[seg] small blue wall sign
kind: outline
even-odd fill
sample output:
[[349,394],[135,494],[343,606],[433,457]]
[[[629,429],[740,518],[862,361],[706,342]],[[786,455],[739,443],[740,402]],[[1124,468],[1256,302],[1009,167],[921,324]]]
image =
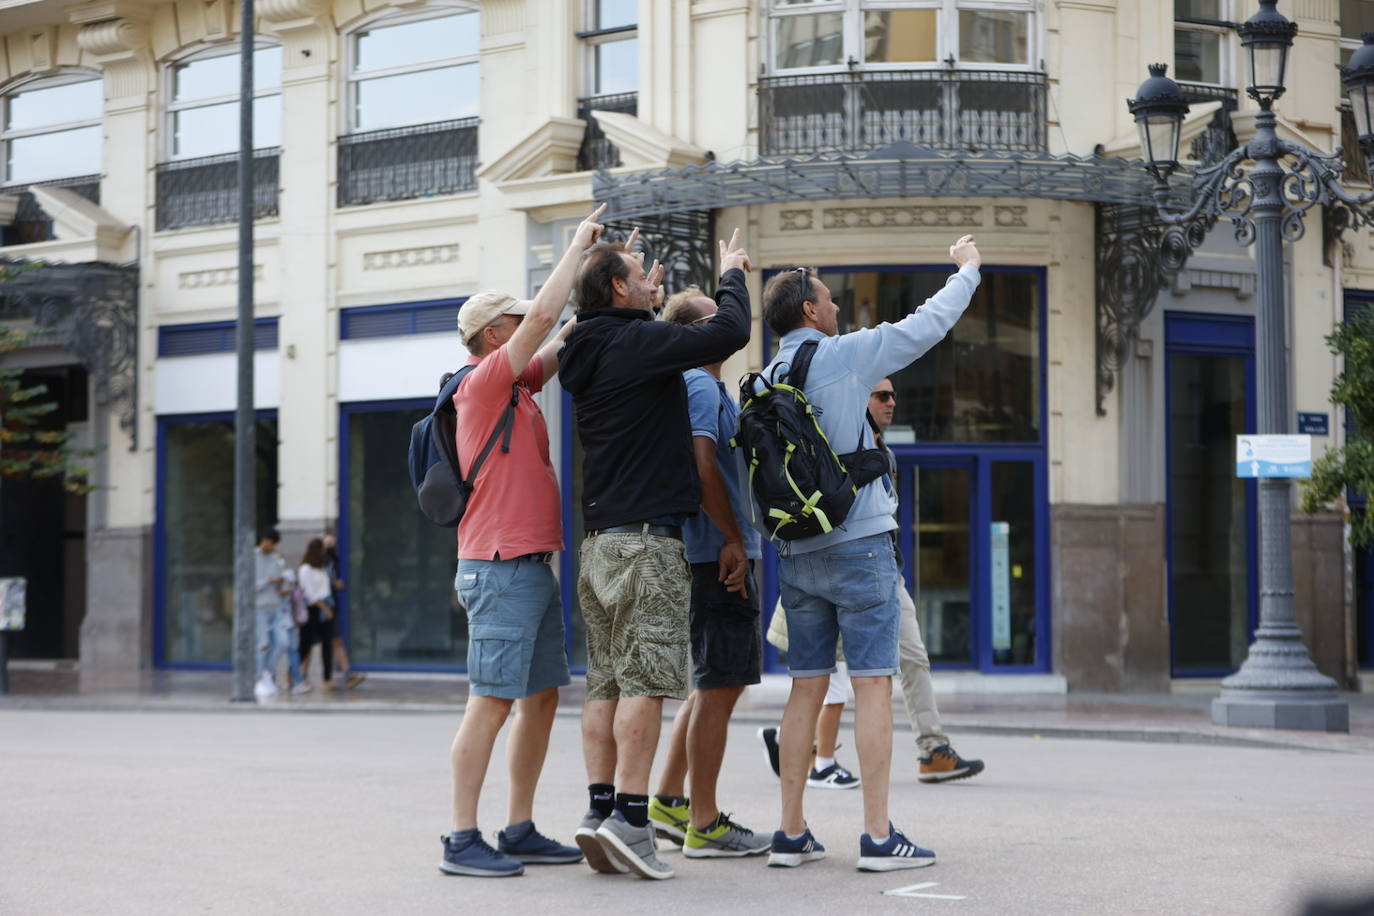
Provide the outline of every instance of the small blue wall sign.
[[1314,412],[1298,412],[1298,433],[1315,436],[1329,436],[1329,414]]

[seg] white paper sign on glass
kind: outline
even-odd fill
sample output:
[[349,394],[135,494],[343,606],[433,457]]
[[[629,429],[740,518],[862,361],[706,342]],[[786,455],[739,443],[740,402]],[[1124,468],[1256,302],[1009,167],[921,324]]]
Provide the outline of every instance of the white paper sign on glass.
[[1011,649],[1011,609],[1009,549],[1010,524],[1004,521],[993,521],[991,525],[991,535],[992,643],[994,651]]
[[21,576],[11,578],[0,578],[0,631],[6,630],[15,631],[24,629],[26,612],[26,579]]
[[1240,478],[1309,478],[1312,471],[1311,448],[1311,435],[1243,435],[1237,437],[1236,460],[1236,475]]

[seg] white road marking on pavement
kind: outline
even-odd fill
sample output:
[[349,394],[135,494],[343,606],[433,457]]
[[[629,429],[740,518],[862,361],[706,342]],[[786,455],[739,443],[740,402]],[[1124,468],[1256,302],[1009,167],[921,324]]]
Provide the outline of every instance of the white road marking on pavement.
[[925,882],[882,892],[886,895],[917,898],[934,899],[962,900],[967,898],[964,896],[939,894],[918,893],[924,889],[938,886],[940,882]]

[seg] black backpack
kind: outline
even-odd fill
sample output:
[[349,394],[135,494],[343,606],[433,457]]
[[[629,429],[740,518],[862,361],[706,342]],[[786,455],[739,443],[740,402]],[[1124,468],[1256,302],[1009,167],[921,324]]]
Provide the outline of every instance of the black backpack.
[[814,339],[801,343],[783,382],[767,378],[761,373],[750,373],[741,381],[741,410],[738,431],[731,444],[742,449],[752,492],[771,540],[791,541],[831,532],[844,522],[860,488],[889,472],[890,464],[883,449],[864,449],[842,455],[835,454],[818,422],[819,409],[810,404],[804,392],[809,366],[819,343]]
[[456,446],[456,413],[452,397],[474,366],[465,366],[457,372],[444,375],[433,411],[413,426],[409,449],[409,465],[411,480],[421,512],[433,523],[455,529],[462,520],[478,472],[498,440],[502,440],[501,450],[508,453],[518,397],[518,382],[512,385],[510,402],[474,463],[469,475],[465,478],[461,469]]

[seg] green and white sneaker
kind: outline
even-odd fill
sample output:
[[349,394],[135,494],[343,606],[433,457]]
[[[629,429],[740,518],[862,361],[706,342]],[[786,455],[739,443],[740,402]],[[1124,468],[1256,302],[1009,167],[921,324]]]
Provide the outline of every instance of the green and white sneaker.
[[756,835],[750,830],[731,821],[724,812],[718,814],[714,823],[706,829],[699,829],[690,825],[683,846],[683,855],[690,858],[737,857],[759,855],[769,851],[772,840]]
[[669,805],[660,800],[659,795],[651,796],[648,811],[648,819],[658,838],[681,845],[685,842],[690,825],[690,807],[687,799],[683,799],[683,803],[679,805]]

